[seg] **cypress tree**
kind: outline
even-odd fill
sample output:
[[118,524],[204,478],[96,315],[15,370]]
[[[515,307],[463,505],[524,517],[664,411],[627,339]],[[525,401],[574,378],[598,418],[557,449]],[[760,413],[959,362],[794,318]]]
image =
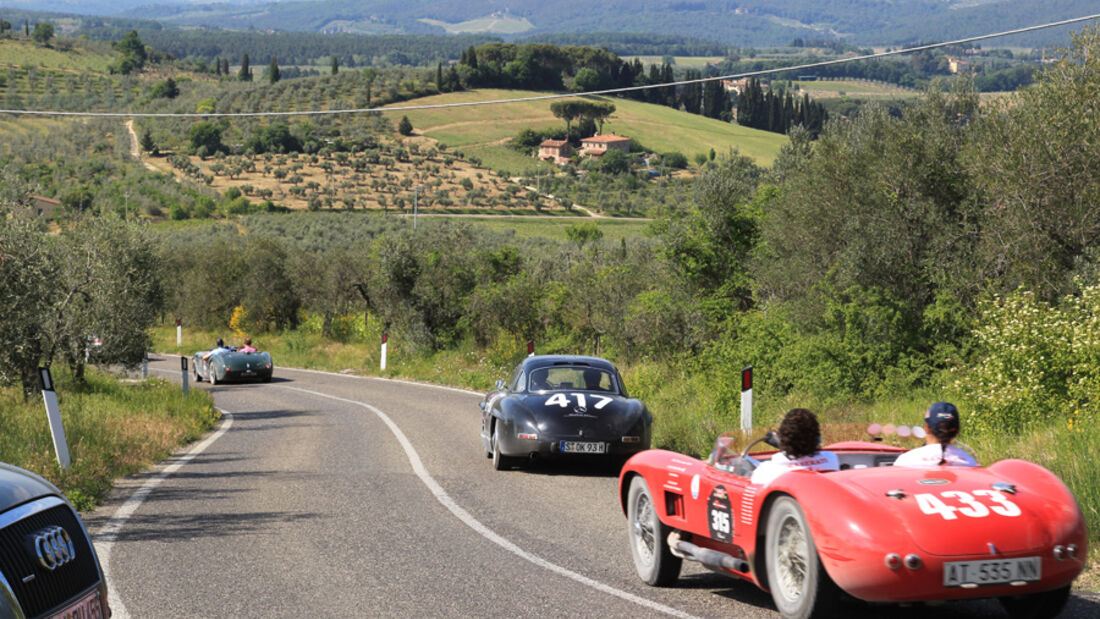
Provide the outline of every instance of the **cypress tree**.
[[272,56],[270,61],[269,74],[269,79],[270,83],[274,84],[280,80],[280,71],[276,62],[276,59]]
[[[646,100],[651,103],[662,103],[662,89],[658,88],[646,89]],[[650,65],[648,84],[656,84],[661,82],[661,72],[655,63]]]
[[331,75],[337,75],[339,67],[337,58],[334,54],[331,58]]
[[238,75],[239,81],[251,81],[252,76],[249,64],[249,57],[246,52],[242,57],[242,63]]
[[440,61],[437,65],[436,78],[436,82],[437,90],[443,93],[443,77],[442,64]]
[[[664,92],[662,104],[674,108],[678,108],[678,102],[676,96],[676,86],[669,86],[662,89]],[[662,69],[662,82],[669,83],[675,81],[675,76],[673,68],[671,64],[665,63]]]

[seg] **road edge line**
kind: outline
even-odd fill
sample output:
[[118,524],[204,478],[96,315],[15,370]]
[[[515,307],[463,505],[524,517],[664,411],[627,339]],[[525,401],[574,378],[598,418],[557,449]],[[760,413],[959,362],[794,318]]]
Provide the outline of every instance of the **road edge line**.
[[613,587],[553,563],[527,551],[492,530],[478,520],[473,515],[457,504],[427,470],[411,442],[395,422],[383,411],[367,403],[296,387],[279,386],[283,388],[360,406],[372,412],[387,425],[404,450],[415,474],[439,502],[461,521],[483,537],[521,558],[537,566],[554,572],[581,584],[621,599],[667,615],[689,619],[694,616],[682,611]]
[[110,558],[113,545],[126,522],[136,511],[152,491],[164,480],[200,454],[218,439],[232,426],[233,415],[224,409],[215,408],[222,416],[222,421],[215,431],[163,469],[130,495],[108,520],[92,537],[103,573],[108,585],[108,599],[112,614],[112,619],[129,619],[130,616],[116,589],[111,586],[112,580],[109,575],[110,569]]

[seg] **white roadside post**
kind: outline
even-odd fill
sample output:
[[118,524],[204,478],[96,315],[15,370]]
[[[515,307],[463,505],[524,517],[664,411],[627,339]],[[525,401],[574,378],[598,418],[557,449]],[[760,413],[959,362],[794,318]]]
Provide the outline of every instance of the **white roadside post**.
[[181,356],[181,376],[182,392],[184,396],[189,395],[189,387],[188,364],[188,358],[185,356]]
[[67,469],[71,462],[59,409],[57,395],[54,389],[49,368],[40,367],[39,371],[42,389],[49,425],[58,462],[62,469]]
[[386,332],[382,332],[380,366],[381,370],[385,370],[387,366],[387,349],[388,335]]
[[753,369],[751,365],[741,371],[741,399],[740,403],[741,411],[741,430],[752,430],[752,406],[753,402],[752,385],[752,375]]
[[177,348],[182,347],[182,319],[177,317],[176,324],[177,344]]

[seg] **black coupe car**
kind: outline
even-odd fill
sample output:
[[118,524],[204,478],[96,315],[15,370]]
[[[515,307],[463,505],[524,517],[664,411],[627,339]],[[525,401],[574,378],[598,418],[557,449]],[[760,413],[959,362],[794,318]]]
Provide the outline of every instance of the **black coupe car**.
[[516,367],[510,382],[498,381],[496,390],[489,393],[479,404],[482,410],[481,436],[483,448],[497,470],[510,468],[538,458],[556,457],[567,458],[596,455],[623,459],[650,447],[652,416],[642,402],[627,395],[618,371],[609,361],[595,357],[557,355],[529,356]]

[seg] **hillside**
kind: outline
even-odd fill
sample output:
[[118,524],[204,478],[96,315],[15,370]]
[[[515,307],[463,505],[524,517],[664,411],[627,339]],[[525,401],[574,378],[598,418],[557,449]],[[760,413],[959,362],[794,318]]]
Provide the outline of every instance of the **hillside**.
[[[782,135],[753,129],[676,110],[663,106],[616,98],[605,98],[616,106],[616,113],[604,124],[604,132],[631,137],[650,151],[659,152],[679,151],[691,158],[698,154],[706,154],[711,149],[723,153],[734,147],[762,165],[769,165],[787,138]],[[554,117],[550,110],[550,101],[542,100],[501,105],[408,111],[407,115],[417,132],[462,150],[487,162],[506,158],[515,161],[516,153],[502,144],[524,128],[545,129],[564,127],[564,121]],[[473,91],[451,93],[422,98],[401,105],[431,105],[528,97],[546,94],[532,91],[484,89]]]
[[[831,0],[809,3],[796,0],[747,0],[717,2],[649,0],[609,0],[595,4],[569,0],[518,0],[505,4],[463,0],[440,3],[429,0],[320,0],[308,2],[284,2],[268,4],[165,4],[126,11],[130,3],[123,3],[114,10],[132,16],[178,24],[216,28],[294,30],[380,34],[389,33],[491,33],[503,36],[569,32],[649,32],[709,38],[727,44],[746,46],[785,44],[796,38],[844,39],[857,44],[893,44],[922,40],[943,40],[1095,13],[1095,3],[1084,0],[1055,0],[1039,3],[1028,0]],[[1014,38],[1007,45],[1068,42],[1066,30]]]

